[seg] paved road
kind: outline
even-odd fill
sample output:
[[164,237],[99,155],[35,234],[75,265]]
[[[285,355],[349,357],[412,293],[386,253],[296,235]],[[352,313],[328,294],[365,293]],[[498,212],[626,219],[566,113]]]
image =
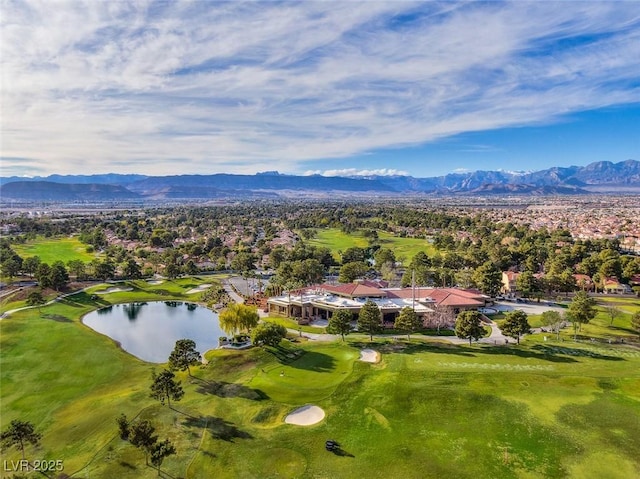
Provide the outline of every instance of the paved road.
[[223,286],[228,295],[232,298],[231,299],[237,303],[244,303],[244,299],[234,291],[228,279],[223,281]]
[[94,285],[87,287],[77,291],[75,291],[61,295],[51,300],[46,303],[39,306],[26,306],[6,311],[0,315],[0,319],[3,319],[16,312],[29,309],[41,307],[45,306],[50,305],[63,299],[74,295],[80,293],[93,286]]

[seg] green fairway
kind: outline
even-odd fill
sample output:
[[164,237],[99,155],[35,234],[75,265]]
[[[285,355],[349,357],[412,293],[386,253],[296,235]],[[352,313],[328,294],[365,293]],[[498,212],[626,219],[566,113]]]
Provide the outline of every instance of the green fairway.
[[98,255],[94,253],[86,253],[87,245],[79,241],[77,237],[62,237],[60,238],[42,238],[23,244],[16,244],[12,246],[16,253],[23,258],[37,256],[45,263],[51,264],[57,261],[62,261],[66,264],[69,260],[79,260],[88,262],[97,257]]
[[[329,248],[336,259],[340,259],[340,253],[350,247],[355,247],[366,248],[370,244],[360,231],[352,234],[347,234],[336,228],[328,228],[326,229],[319,229],[315,237],[308,242],[313,245]],[[410,261],[413,256],[420,251],[423,251],[429,255],[434,255],[436,251],[435,247],[425,239],[396,237],[387,232],[378,231],[379,239],[377,243],[383,248],[387,248],[394,251],[396,258],[400,259],[404,259],[405,262]]]
[[[598,296],[596,299],[597,308],[596,306],[597,313],[596,317],[588,323],[583,325],[577,333],[579,338],[588,340],[592,338],[600,340],[616,342],[621,340],[634,341],[638,337],[638,333],[634,331],[631,325],[631,317],[635,312],[640,311],[640,299],[633,297],[623,297],[619,296],[611,297],[606,297]],[[533,327],[539,327],[543,326],[540,315],[530,315],[528,318],[529,324]],[[607,310],[611,306],[615,307],[620,313],[612,319]],[[573,331],[570,327],[565,330],[568,339],[573,337]],[[491,315],[493,319],[499,319],[495,315]]]
[[[142,281],[126,284],[133,290],[101,295],[94,301],[90,293],[82,293],[51,306],[21,312],[1,321],[0,355],[2,399],[2,429],[14,418],[31,421],[43,435],[41,448],[27,447],[27,457],[64,460],[65,473],[75,478],[154,478],[158,472],[145,465],[144,454],[117,436],[116,417],[121,413],[151,420],[161,439],[170,438],[179,453],[163,462],[164,477],[205,478],[335,477],[402,478],[627,478],[640,476],[640,349],[604,343],[540,342],[538,336],[525,339],[520,347],[462,346],[415,341],[367,341],[364,336],[350,335],[347,342],[283,342],[279,349],[217,350],[206,353],[208,364],[193,369],[194,378],[179,372],[186,396],[171,409],[149,398],[150,373],[163,366],[144,363],[120,350],[114,342],[81,324],[80,316],[97,307],[114,302],[173,297],[184,300],[187,290],[212,278],[191,278],[152,286]],[[295,426],[282,422],[289,412],[306,404],[314,404],[325,410],[326,418],[314,426]],[[381,351],[381,362],[375,365],[357,360],[363,347]],[[339,455],[324,450],[326,439],[337,440],[343,446]],[[19,450],[2,451],[6,460],[20,460]]]

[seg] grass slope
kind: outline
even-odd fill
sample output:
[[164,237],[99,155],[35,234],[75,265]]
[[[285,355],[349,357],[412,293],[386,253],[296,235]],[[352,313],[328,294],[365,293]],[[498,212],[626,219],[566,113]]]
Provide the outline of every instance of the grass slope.
[[[121,351],[114,342],[81,325],[80,316],[97,306],[86,293],[54,306],[18,313],[1,322],[0,355],[3,429],[14,417],[32,421],[44,436],[41,449],[26,448],[30,458],[64,459],[65,473],[77,478],[153,478],[158,473],[144,464],[144,454],[116,436],[115,417],[121,413],[151,419],[161,439],[169,436],[179,453],[165,460],[161,470],[174,477],[195,478],[345,477],[466,478],[490,477],[497,478],[624,478],[640,476],[640,350],[606,343],[541,342],[528,336],[521,347],[461,346],[416,342],[369,342],[352,335],[346,343],[301,342],[283,344],[280,349],[235,351],[218,350],[207,353],[208,365],[194,368],[195,379],[179,372],[186,394],[173,410],[148,398],[151,366]],[[134,282],[135,291],[102,296],[100,302],[148,299],[161,293],[179,298],[199,280],[184,280],[155,286]],[[284,416],[304,403],[321,406],[328,416],[318,424],[307,428],[282,423]],[[370,346],[382,352],[381,364],[358,362],[359,349]],[[341,455],[324,451],[324,441],[331,438],[343,444]],[[6,460],[18,460],[19,451],[2,451]]]

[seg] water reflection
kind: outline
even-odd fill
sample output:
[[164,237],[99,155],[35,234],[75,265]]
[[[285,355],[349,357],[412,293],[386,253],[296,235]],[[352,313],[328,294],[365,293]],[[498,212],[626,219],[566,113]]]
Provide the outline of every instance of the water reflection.
[[167,301],[165,302],[132,303],[114,307],[110,306],[90,313],[83,318],[83,323],[96,331],[106,335],[118,342],[124,350],[148,362],[162,363],[166,362],[178,339],[188,338],[195,341],[197,349],[202,353],[218,346],[218,337],[226,335],[219,326],[217,313],[193,303]]
[[132,321],[136,320],[142,309],[142,307],[147,305],[149,303],[143,302],[139,303],[132,303],[123,305],[123,310],[129,320]]

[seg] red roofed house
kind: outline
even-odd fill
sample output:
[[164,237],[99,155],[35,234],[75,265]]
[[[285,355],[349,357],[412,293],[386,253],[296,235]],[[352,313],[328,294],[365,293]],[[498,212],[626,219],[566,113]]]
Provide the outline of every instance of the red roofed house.
[[633,292],[630,286],[626,284],[620,283],[617,278],[613,277],[609,277],[604,280],[604,286],[603,286],[605,293],[616,294],[627,294]]

